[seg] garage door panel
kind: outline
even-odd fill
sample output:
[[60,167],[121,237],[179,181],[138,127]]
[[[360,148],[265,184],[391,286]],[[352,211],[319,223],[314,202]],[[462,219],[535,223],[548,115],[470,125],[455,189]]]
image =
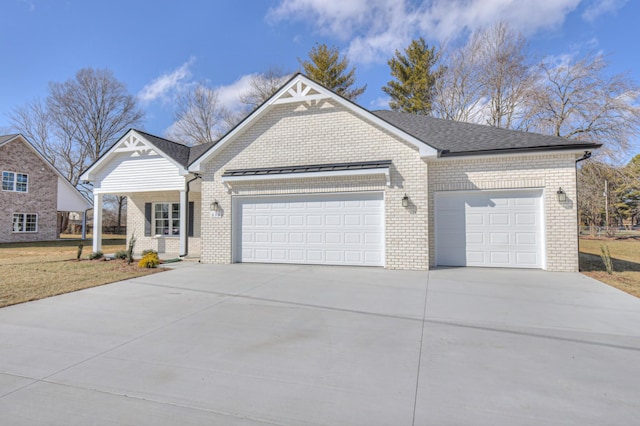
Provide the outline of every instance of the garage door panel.
[[508,232],[492,232],[491,231],[489,240],[492,245],[508,245],[510,240]]
[[519,264],[533,266],[531,267],[536,267],[536,266],[538,262],[538,258],[536,254],[535,253],[527,252],[519,252],[517,253],[516,254],[517,260]]
[[505,190],[501,191],[444,192],[436,194],[435,208],[436,218],[436,252],[437,264],[455,266],[486,266],[529,267],[542,268],[543,250],[542,225],[542,190]]
[[509,265],[510,261],[510,253],[507,251],[491,251],[490,254],[490,260],[493,265],[498,266],[502,266]]
[[239,232],[240,240],[236,242],[236,260],[246,262],[309,263],[384,266],[384,205],[382,193],[360,193],[358,194],[311,194],[302,196],[281,196],[237,199],[235,223],[241,224]]
[[510,223],[510,216],[509,214],[499,213],[489,213],[488,218],[489,216],[489,224],[495,226],[508,226]]
[[[477,225],[481,226],[484,225],[485,220],[485,216],[482,214],[475,214],[471,213],[467,215],[466,220],[466,224],[469,226]],[[464,219],[464,216],[461,217]]]
[[[485,253],[482,251],[467,250],[467,255],[466,257],[470,263],[484,263],[485,261]],[[457,256],[458,260],[458,261],[462,262],[466,261],[465,260],[464,252]]]
[[320,215],[309,215],[307,216],[306,217],[306,225],[309,226],[322,226],[322,216]]

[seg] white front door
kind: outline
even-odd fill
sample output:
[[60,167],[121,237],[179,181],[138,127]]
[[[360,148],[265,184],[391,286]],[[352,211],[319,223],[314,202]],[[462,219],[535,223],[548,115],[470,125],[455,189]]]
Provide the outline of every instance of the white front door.
[[530,190],[466,191],[455,191],[437,192],[435,197],[436,229],[436,264],[444,266],[475,266],[498,267],[542,268],[544,260],[543,249],[544,245],[542,189]]
[[241,262],[319,264],[340,265],[384,266],[384,206],[383,193],[379,192],[359,193],[310,194],[304,195],[251,197],[234,197],[234,260]]

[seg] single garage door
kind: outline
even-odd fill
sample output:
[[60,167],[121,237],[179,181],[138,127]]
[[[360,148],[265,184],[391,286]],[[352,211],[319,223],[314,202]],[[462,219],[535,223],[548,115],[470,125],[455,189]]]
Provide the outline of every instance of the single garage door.
[[378,266],[384,266],[384,207],[383,194],[378,192],[366,193],[299,195],[294,196],[238,197],[234,199],[234,217],[235,261],[247,262]]
[[436,264],[444,266],[474,266],[497,267],[543,268],[543,229],[542,190],[503,190],[501,191],[459,191],[437,192],[435,197],[436,229]]

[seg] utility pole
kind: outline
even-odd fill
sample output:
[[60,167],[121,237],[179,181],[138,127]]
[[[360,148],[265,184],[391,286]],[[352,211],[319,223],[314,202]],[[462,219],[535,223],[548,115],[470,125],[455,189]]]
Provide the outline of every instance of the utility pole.
[[609,229],[609,217],[608,196],[608,182],[605,178],[605,187],[603,195],[604,195],[605,199],[605,224],[607,234],[609,232],[608,227]]

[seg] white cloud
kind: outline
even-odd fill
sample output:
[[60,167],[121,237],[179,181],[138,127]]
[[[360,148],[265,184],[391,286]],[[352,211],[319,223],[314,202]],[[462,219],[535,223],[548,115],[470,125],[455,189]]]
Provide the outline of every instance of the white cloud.
[[607,13],[614,13],[618,10],[622,8],[629,0],[596,0],[582,13],[582,18],[588,22],[592,22],[600,16]]
[[140,101],[148,103],[160,99],[166,99],[169,94],[174,91],[180,90],[182,86],[186,84],[186,80],[191,76],[190,68],[195,61],[195,57],[191,57],[189,60],[170,73],[163,74],[155,79],[150,83],[144,86],[137,95]]
[[369,102],[369,109],[372,110],[385,109],[389,109],[389,103],[392,99],[388,96],[383,96],[375,99]]
[[250,83],[255,74],[248,74],[242,76],[231,84],[224,86],[220,86],[215,89],[218,95],[218,99],[220,103],[233,112],[239,111],[246,107],[246,106],[239,101],[239,96],[247,91],[250,87]]
[[[582,0],[435,0],[418,2],[406,0],[280,0],[279,4],[268,12],[268,19],[272,21],[294,20],[310,22],[317,33],[335,37],[350,42],[347,50],[350,60],[359,63],[383,62],[397,49],[403,49],[414,38],[421,35],[430,40],[442,42],[459,38],[477,29],[489,26],[498,21],[505,21],[518,30],[526,34],[561,25],[567,14],[576,9]],[[608,2],[623,0],[604,0]]]

